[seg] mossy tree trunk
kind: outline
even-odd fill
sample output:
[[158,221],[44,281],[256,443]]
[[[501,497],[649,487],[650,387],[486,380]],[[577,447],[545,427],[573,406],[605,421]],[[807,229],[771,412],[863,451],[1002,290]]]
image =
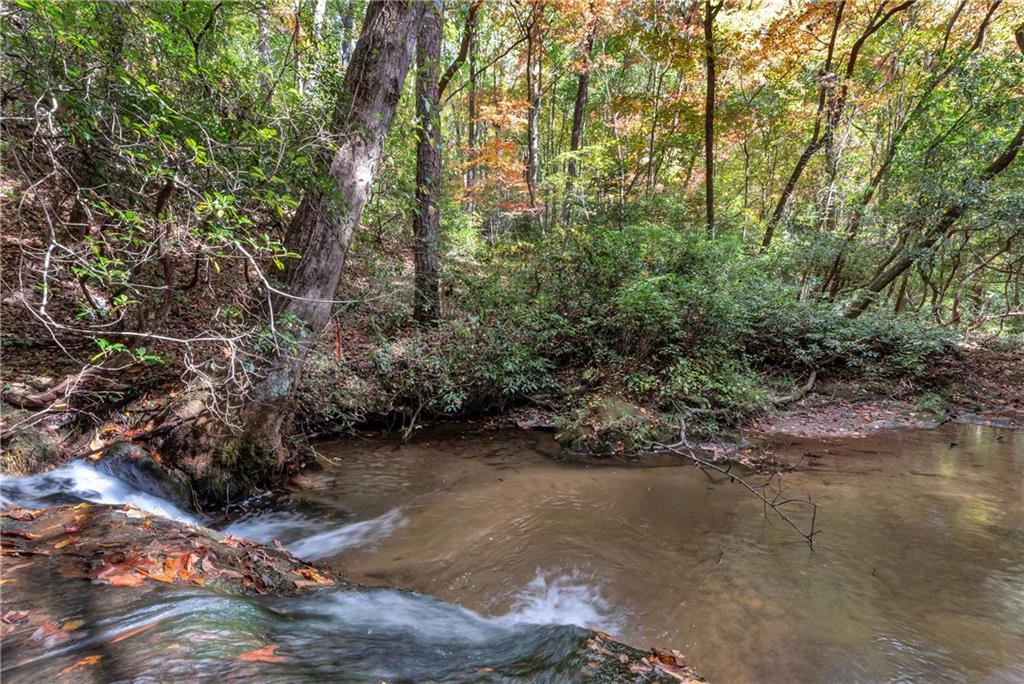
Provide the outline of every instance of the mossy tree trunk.
[[246,495],[256,487],[270,482],[283,466],[286,456],[282,443],[292,411],[292,399],[310,349],[329,320],[345,258],[367,202],[415,48],[416,37],[426,4],[415,0],[375,0],[369,3],[363,27],[336,103],[331,129],[335,151],[324,154],[324,187],[307,189],[289,227],[284,246],[302,257],[291,260],[286,270],[284,291],[271,297],[268,315],[276,333],[276,347],[268,353],[257,385],[248,392],[245,403],[229,412],[232,429],[202,414],[200,397],[176,417],[187,426],[174,430],[165,449],[191,477],[202,500],[218,503]]

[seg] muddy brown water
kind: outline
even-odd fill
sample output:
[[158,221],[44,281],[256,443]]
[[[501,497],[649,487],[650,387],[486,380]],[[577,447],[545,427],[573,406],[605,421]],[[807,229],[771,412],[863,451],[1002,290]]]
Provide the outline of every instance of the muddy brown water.
[[[64,580],[35,592],[26,585],[4,585],[5,611],[13,596],[30,615],[60,625],[80,623],[73,631],[18,628],[4,638],[0,675],[4,682],[71,681],[578,681],[585,670],[584,626],[598,628],[637,645],[681,649],[695,668],[716,682],[1024,682],[1024,432],[951,424],[935,430],[902,430],[860,439],[779,443],[772,447],[777,458],[801,462],[801,470],[783,476],[789,496],[810,496],[818,503],[816,551],[737,485],[664,456],[636,464],[568,460],[548,434],[423,430],[406,446],[389,437],[318,444],[324,466],[299,477],[290,493],[253,502],[245,516],[227,521],[195,515],[83,461],[39,476],[0,479],[0,504],[33,507],[82,501],[134,504],[159,515],[220,526],[227,532],[268,541],[277,538],[300,558],[330,562],[361,583],[406,589],[325,590],[301,599],[236,596],[209,588],[150,583],[145,592]],[[274,644],[281,662],[247,662],[241,654]]]
[[333,554],[326,544],[320,554],[358,581],[420,591],[488,615],[530,611],[603,628],[630,643],[680,648],[699,671],[718,682],[953,681],[1024,682],[1024,432],[951,424],[938,429],[895,431],[865,438],[827,441],[798,440],[775,446],[776,456],[805,463],[801,471],[784,475],[785,490],[817,501],[819,534],[814,550],[737,486],[686,465],[653,467],[584,464],[565,459],[549,435],[539,433],[424,431],[406,446],[391,437],[320,444],[324,469],[301,476],[294,496],[308,506],[368,524],[360,542]]

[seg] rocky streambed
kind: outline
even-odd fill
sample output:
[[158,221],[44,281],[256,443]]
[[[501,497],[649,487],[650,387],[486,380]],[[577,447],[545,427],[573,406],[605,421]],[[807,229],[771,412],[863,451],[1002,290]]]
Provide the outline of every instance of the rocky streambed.
[[4,655],[1,675],[8,682],[36,682],[58,677],[63,681],[185,681],[189,680],[332,681],[576,681],[621,682],[701,681],[677,652],[635,650],[602,633],[574,626],[530,624],[513,620],[490,619],[422,594],[356,586],[328,566],[305,563],[277,543],[265,544],[149,513],[135,506],[83,502],[40,509],[10,508],[2,513],[3,605],[0,623]]

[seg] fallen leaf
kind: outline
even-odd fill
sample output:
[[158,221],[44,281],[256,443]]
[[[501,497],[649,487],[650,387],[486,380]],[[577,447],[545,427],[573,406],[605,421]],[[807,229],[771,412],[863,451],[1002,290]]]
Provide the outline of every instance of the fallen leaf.
[[111,640],[110,643],[117,643],[146,631],[154,627],[162,621],[158,620],[153,622],[145,624],[139,627],[128,630],[120,634]]
[[73,664],[62,669],[58,674],[62,676],[75,669],[81,667],[91,666],[97,664],[104,657],[101,655],[89,655],[91,656],[86,656],[77,661]]
[[62,625],[61,629],[66,632],[70,632],[76,630],[84,624],[84,620],[79,619],[77,620],[72,620]]
[[103,449],[106,443],[100,436],[99,431],[96,431],[93,437],[90,441],[88,447],[90,451],[99,452],[88,455],[88,458],[94,461],[100,459],[102,456],[101,450]]
[[3,536],[14,537],[22,538],[28,540],[33,540],[37,538],[37,535],[27,531],[21,530],[15,530],[5,529],[1,531]]
[[26,522],[34,520],[39,513],[39,511],[28,509],[17,509],[4,512],[3,516],[7,518],[19,521]]
[[107,583],[113,586],[137,586],[145,582],[144,577],[135,573],[133,568],[129,562],[117,565],[107,564],[102,567],[96,577],[96,580],[101,583]]
[[283,657],[275,653],[277,645],[271,644],[261,648],[239,655],[237,659],[243,661],[253,661],[273,663],[278,663],[284,661]]
[[11,610],[4,613],[1,619],[4,623],[17,624],[26,620],[29,615],[28,611]]
[[46,648],[51,648],[64,642],[71,638],[69,635],[60,628],[48,622],[42,622],[32,634],[31,639],[42,642]]
[[75,540],[69,539],[64,539],[54,544],[54,549],[60,549],[70,544]]
[[333,581],[328,577],[324,575],[314,568],[310,566],[305,566],[297,569],[297,572],[305,578],[317,584],[333,584]]
[[150,514],[127,502],[123,507],[123,511],[128,518],[146,518],[150,516]]

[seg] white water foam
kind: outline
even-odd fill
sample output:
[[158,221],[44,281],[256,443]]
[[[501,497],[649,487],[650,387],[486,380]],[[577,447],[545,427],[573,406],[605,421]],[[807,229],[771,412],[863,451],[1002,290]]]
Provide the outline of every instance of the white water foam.
[[126,482],[106,473],[102,472],[82,461],[75,461],[52,471],[33,476],[15,477],[0,475],[0,505],[7,507],[16,506],[34,508],[50,506],[58,499],[86,501],[105,504],[130,504],[155,515],[189,523],[199,523],[198,519],[182,510],[167,500],[137,490]]
[[[221,531],[225,533],[266,542],[278,539],[295,555],[306,560],[317,560],[330,557],[346,549],[373,543],[386,537],[408,522],[401,510],[396,508],[378,517],[330,528],[327,523],[296,513],[273,512],[258,515],[232,523]],[[309,530],[319,530],[310,535]]]
[[516,594],[508,612],[496,618],[506,624],[552,624],[563,625],[570,624],[612,633],[620,633],[624,625],[623,617],[602,594],[600,583],[575,568],[568,574],[538,569],[533,579]]

